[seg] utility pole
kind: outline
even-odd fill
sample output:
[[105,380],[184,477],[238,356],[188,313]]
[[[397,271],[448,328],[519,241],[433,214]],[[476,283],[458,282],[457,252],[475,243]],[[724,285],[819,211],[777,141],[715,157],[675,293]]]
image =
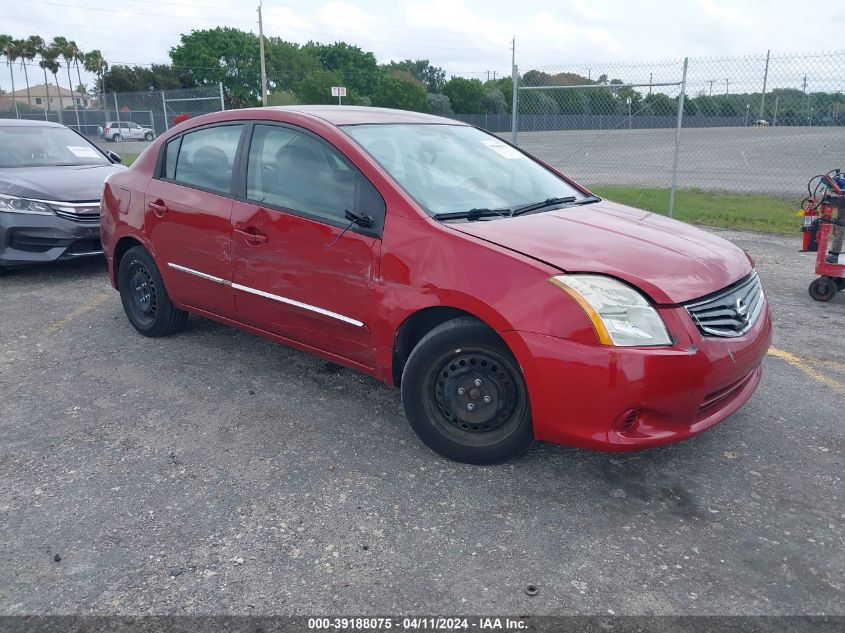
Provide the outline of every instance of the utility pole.
[[775,102],[773,120],[772,125],[773,127],[777,125],[777,120],[779,101],[779,95],[775,95]]
[[725,95],[727,96],[729,93],[729,78],[726,78],[725,80],[726,86],[726,90]]
[[712,96],[712,92],[713,88],[714,80],[710,80],[709,82],[710,86],[709,91],[709,96]]
[[512,40],[512,119],[511,123],[512,127],[511,134],[511,141],[515,146],[517,142],[517,136],[519,97],[518,93],[519,85],[519,79],[518,68],[515,62],[515,35]]
[[262,8],[262,2],[259,0],[258,12],[259,24],[260,59],[262,102],[263,107],[268,105],[267,94],[267,81],[265,61],[265,49],[263,31]]
[[759,118],[764,119],[765,100],[767,84],[767,80],[769,68],[770,56],[770,50],[768,50],[766,60],[763,83],[762,95],[761,96],[760,111]]
[[649,76],[649,90],[648,95],[650,96],[652,93],[653,73],[650,73]]

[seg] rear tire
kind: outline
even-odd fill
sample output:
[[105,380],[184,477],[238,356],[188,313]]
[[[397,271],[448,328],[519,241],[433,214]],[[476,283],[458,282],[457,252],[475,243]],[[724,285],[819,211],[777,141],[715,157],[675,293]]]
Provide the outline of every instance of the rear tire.
[[838,291],[838,286],[837,281],[829,277],[819,277],[811,283],[808,289],[810,295],[815,301],[824,302],[829,302],[834,298]]
[[170,300],[159,271],[153,259],[143,247],[137,246],[128,250],[121,259],[118,272],[118,285],[124,310],[129,321],[138,332],[147,337],[160,337],[172,334],[182,329],[185,325],[188,313],[175,307]]
[[402,403],[410,425],[424,443],[439,454],[456,461],[474,464],[488,464],[506,461],[526,451],[534,439],[527,390],[517,362],[507,347],[496,334],[484,324],[472,318],[459,318],[439,325],[424,336],[412,351],[404,368],[401,383]]
[[112,137],[112,141],[116,143],[119,143],[123,141],[123,138],[121,134],[114,134]]

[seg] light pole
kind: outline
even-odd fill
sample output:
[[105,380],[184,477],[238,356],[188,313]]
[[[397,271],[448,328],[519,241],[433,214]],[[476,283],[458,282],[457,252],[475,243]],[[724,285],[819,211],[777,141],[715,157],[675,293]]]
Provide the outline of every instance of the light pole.
[[632,100],[630,96],[626,98],[626,100],[628,108],[629,122],[629,130],[633,129],[632,128],[632,110],[631,112]]
[[777,125],[778,106],[779,104],[779,95],[776,95],[774,108],[773,119],[772,125],[773,127]]
[[750,104],[746,104],[746,110],[745,125],[747,128],[750,112]]

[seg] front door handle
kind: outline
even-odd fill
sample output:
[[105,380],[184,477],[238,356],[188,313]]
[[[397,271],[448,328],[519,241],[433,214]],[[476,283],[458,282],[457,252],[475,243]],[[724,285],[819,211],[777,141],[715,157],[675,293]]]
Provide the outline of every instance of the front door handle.
[[268,237],[257,229],[253,227],[250,227],[246,229],[234,229],[234,232],[242,235],[249,244],[257,246],[257,245],[265,243],[268,241]]
[[168,211],[168,207],[162,201],[159,200],[155,201],[151,201],[147,203],[148,209],[154,212],[157,217],[163,217]]

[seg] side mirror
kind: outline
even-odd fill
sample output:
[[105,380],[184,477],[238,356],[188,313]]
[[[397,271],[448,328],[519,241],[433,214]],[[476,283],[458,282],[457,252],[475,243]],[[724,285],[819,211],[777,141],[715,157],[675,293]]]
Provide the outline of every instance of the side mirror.
[[109,150],[105,150],[106,155],[112,163],[122,164],[122,157],[114,151]]

